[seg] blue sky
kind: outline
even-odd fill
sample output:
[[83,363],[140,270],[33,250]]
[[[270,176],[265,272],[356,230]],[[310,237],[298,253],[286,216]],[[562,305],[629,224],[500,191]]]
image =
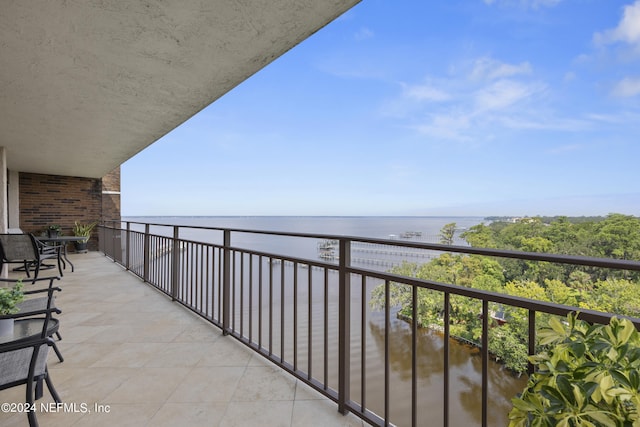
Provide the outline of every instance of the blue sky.
[[501,0],[399,1],[365,0],[122,166],[122,215],[603,215],[616,212],[640,216],[640,0]]

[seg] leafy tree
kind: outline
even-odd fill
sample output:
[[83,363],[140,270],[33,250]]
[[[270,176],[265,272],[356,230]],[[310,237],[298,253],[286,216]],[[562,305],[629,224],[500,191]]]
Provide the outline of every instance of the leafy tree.
[[447,245],[453,245],[456,228],[456,224],[455,222],[449,223],[443,226],[439,233],[440,239],[440,243]]
[[499,327],[494,327],[489,330],[489,353],[496,355],[497,361],[503,363],[505,367],[514,372],[522,373],[526,371],[527,367],[528,347],[526,343],[514,329],[509,322],[503,326]]
[[[444,253],[426,264],[407,263],[393,268],[390,272],[404,276],[509,294],[515,296],[629,316],[640,317],[640,273],[524,260]],[[550,252],[590,256],[607,256],[625,259],[640,259],[640,219],[620,214],[612,214],[604,218],[579,218],[576,222],[573,218],[561,217],[542,220],[538,217],[523,219],[514,223],[498,222],[473,226],[461,235],[473,246],[477,246],[533,252]],[[517,372],[524,372],[527,365],[528,311],[512,307],[490,304],[490,311],[500,322],[491,321],[489,351],[509,368]],[[453,294],[450,299],[450,330],[452,335],[479,343],[481,336],[481,302]],[[440,292],[419,288],[417,302],[417,324],[423,327],[443,327],[444,295]],[[412,316],[412,288],[406,285],[390,283],[390,305],[400,307],[399,316],[410,320]],[[384,284],[373,290],[371,304],[375,309],[384,307]],[[442,227],[441,242],[452,242],[455,222]],[[538,313],[536,322],[547,322],[552,316]]]
[[491,248],[495,248],[498,246],[495,242],[495,227],[491,228],[484,224],[479,224],[469,228],[469,229],[461,234],[461,237],[465,239],[471,246],[478,247]]
[[601,222],[595,227],[596,243],[600,250],[600,254],[605,257],[620,259],[640,259],[640,219],[632,216],[617,214],[610,214],[607,219]]
[[590,293],[588,293],[589,297],[584,299],[581,308],[588,308],[604,312],[636,317],[640,317],[640,294],[638,291],[638,283],[622,279],[611,279],[604,281],[599,281],[595,283]]

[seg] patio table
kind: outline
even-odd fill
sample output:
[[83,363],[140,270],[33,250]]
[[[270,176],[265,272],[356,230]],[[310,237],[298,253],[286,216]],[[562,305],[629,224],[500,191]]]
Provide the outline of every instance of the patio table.
[[61,253],[65,267],[67,262],[71,267],[71,271],[74,272],[74,266],[67,256],[67,243],[74,242],[86,240],[86,237],[70,236],[57,236],[55,237],[38,237],[38,241],[39,240],[45,243],[52,244],[56,246],[60,246],[62,250]]
[[[14,322],[13,334],[9,334],[0,336],[0,346],[4,345],[21,343],[26,341],[39,338],[42,331],[45,319],[43,318],[30,318],[26,319],[16,319]],[[47,327],[47,336],[51,336],[57,332],[59,328],[59,323],[58,319],[50,318]]]

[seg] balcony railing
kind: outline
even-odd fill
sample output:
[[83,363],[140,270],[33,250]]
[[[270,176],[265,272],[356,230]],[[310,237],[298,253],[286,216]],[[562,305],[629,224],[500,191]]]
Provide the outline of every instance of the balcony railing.
[[[421,368],[420,332],[416,321],[410,320],[407,328],[408,336],[409,366],[399,388],[390,357],[393,344],[395,310],[390,304],[391,284],[403,284],[412,288],[413,319],[417,318],[418,288],[425,288],[441,293],[444,300],[442,342],[439,356],[442,361],[441,408],[442,426],[453,424],[451,410],[452,404],[450,312],[450,299],[459,296],[478,301],[481,308],[482,332],[479,349],[480,372],[477,419],[482,426],[489,425],[491,405],[489,367],[492,362],[489,347],[490,311],[497,306],[518,307],[528,314],[528,354],[535,354],[536,312],[562,316],[579,310],[580,317],[590,322],[606,324],[614,315],[426,280],[400,276],[371,268],[358,268],[354,253],[364,245],[389,248],[388,253],[408,251],[430,254],[448,252],[616,269],[640,271],[640,262],[536,253],[528,253],[373,238],[218,228],[210,228],[126,222],[100,226],[100,250],[173,299],[222,329],[223,334],[232,336],[335,402],[341,413],[352,412],[372,425],[434,425],[440,422],[435,415],[425,421],[422,405],[425,399],[420,390],[422,380],[418,374]],[[338,252],[313,260],[303,248],[316,247],[320,242],[332,242]],[[384,285],[384,309],[373,314],[369,308],[370,292],[378,285]],[[403,396],[398,409],[391,408],[399,393]],[[640,318],[633,321],[640,330]]]

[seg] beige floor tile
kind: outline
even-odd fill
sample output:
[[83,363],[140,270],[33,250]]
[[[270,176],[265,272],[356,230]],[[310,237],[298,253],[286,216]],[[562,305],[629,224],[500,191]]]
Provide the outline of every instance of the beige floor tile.
[[205,345],[205,352],[202,358],[197,366],[212,367],[231,366],[235,367],[240,366],[246,367],[251,357],[250,350],[246,349],[243,345],[232,341],[234,339],[227,337],[223,337],[213,343]]
[[61,333],[65,343],[83,343],[92,340],[99,342],[103,335],[103,333],[110,327],[104,326],[99,326],[101,327],[76,325],[63,319],[60,319],[61,325]]
[[[74,311],[64,311],[60,314],[55,316],[63,322],[63,324],[76,325],[82,324],[84,322],[99,316],[103,313],[92,311],[94,312],[87,312],[77,311],[76,312],[77,308],[74,303]],[[61,328],[61,334],[64,332]],[[66,303],[69,304],[69,302]]]
[[[136,374],[136,369],[132,368],[102,369],[104,368],[73,368],[61,367],[56,369],[52,368],[50,370],[51,379],[63,402],[85,402],[93,405],[95,403],[101,404],[106,403],[112,403],[107,401],[107,397],[134,375]],[[60,366],[64,366],[63,362]]]
[[226,413],[220,423],[220,427],[245,427],[250,426],[273,427],[287,427],[291,425],[293,402],[289,401],[261,401],[259,402],[233,402],[229,403]]
[[173,368],[169,369],[159,368],[136,369],[136,374],[127,379],[117,388],[105,398],[105,403],[165,403],[170,395],[171,395],[189,372],[189,368]]
[[328,400],[319,401],[315,400],[298,400],[294,402],[292,421],[291,427],[323,427],[342,426],[347,427],[363,426],[362,420],[352,414],[344,416],[338,412],[336,404]]
[[148,425],[161,406],[161,404],[114,404],[110,405],[87,406],[88,412],[82,413],[65,412],[64,407],[60,413],[51,413],[39,418],[40,424],[47,427],[52,426],[74,426],[109,427],[113,426],[124,427],[135,427]]
[[[27,415],[22,413],[12,413],[0,412],[0,424],[4,427],[23,427],[28,426]],[[0,394],[0,399],[2,403],[6,402],[4,401]]]
[[[88,367],[92,365],[97,361],[101,359],[114,350],[114,345],[105,343],[85,343],[81,346],[70,343],[63,339],[62,341],[56,342],[65,359],[64,363],[64,367]],[[49,358],[55,362],[55,356]],[[52,368],[52,362],[48,367]]]
[[292,377],[288,377],[284,376],[279,368],[273,367],[247,367],[237,387],[233,396],[233,400],[238,401],[283,401],[281,400],[293,401],[295,394],[295,384],[296,380]]
[[174,338],[173,342],[180,343],[188,342],[205,343],[211,343],[215,342],[219,339],[223,338],[221,331],[208,323],[198,321],[198,322],[185,329],[184,331]]
[[317,391],[310,386],[299,380],[297,380],[296,385],[295,400],[328,400],[328,398]]
[[[192,342],[171,342],[169,343],[159,343],[159,350],[143,365],[146,367],[168,368],[175,367],[191,367],[196,366],[204,356],[207,350],[202,343]],[[145,344],[148,346],[152,344]]]
[[193,403],[216,402],[229,402],[234,394],[238,384],[244,373],[245,368],[239,367],[198,367],[191,370],[167,400],[172,403]]
[[156,427],[173,427],[178,426],[201,427],[215,427],[219,425],[226,412],[228,404],[221,402],[216,402],[212,403],[166,403],[155,415],[151,420],[149,425]]
[[90,366],[90,367],[101,368],[111,367],[116,368],[120,367],[135,368],[144,366],[159,355],[163,354],[165,343],[135,343],[128,342],[115,345],[112,344],[110,351],[105,352],[103,356]]

